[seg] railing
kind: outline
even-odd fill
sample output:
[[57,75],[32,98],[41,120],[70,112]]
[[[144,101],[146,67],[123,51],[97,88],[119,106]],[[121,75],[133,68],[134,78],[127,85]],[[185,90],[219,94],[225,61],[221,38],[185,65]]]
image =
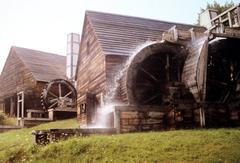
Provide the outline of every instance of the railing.
[[212,27],[210,29],[211,32],[221,33],[225,33],[226,26],[231,28],[236,27],[240,27],[240,4],[237,5],[232,7],[220,14],[211,20]]

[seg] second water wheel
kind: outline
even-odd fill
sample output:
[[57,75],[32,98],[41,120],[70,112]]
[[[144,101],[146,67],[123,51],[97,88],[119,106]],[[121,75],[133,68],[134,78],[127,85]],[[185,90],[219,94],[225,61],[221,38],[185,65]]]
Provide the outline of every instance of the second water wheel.
[[75,87],[68,81],[63,79],[57,79],[50,81],[43,90],[42,92],[41,99],[42,105],[44,109],[44,110],[53,109],[71,109],[75,108],[76,104],[77,94]]

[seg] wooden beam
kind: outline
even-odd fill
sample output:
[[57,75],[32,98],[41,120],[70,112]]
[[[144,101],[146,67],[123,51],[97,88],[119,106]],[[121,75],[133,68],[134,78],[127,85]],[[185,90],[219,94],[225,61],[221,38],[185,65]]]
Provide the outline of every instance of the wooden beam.
[[236,33],[216,33],[214,32],[212,33],[213,37],[217,37],[230,38],[235,38],[240,39],[240,34]]
[[231,12],[231,11],[236,9],[239,8],[240,4],[236,5],[230,8],[217,16],[211,20],[212,22],[218,19],[223,16],[229,12]]
[[231,14],[229,11],[228,14],[229,26],[232,27],[232,23]]
[[10,116],[14,116],[14,97],[11,97],[10,100]]

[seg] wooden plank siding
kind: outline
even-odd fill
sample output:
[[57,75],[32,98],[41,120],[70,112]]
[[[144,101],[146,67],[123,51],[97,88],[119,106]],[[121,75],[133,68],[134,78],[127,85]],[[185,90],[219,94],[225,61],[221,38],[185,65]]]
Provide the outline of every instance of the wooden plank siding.
[[[17,106],[17,101],[16,94],[21,91],[31,90],[36,86],[36,81],[33,76],[31,72],[28,70],[24,64],[19,58],[14,51],[10,52],[3,70],[0,80],[0,87],[1,93],[0,91],[1,99],[3,99],[4,100],[5,106],[4,110],[6,114],[8,114],[12,116],[16,116]],[[25,92],[27,93],[25,100],[25,105],[26,109],[31,107],[33,103],[28,100],[31,96],[29,96],[29,91]],[[30,99],[34,101],[35,97],[30,98]]]
[[[84,32],[82,36],[80,47],[78,62],[77,75],[77,88],[78,96],[77,100],[78,106],[82,103],[86,103],[86,97],[87,93],[95,94],[98,99],[100,98],[100,94],[105,92],[106,82],[105,59],[105,56],[104,56],[100,45],[95,34],[94,35],[94,30],[91,25],[88,19],[85,16],[84,26],[83,30]],[[78,114],[79,112],[79,107],[78,109]]]
[[36,81],[33,76],[31,72],[28,70],[24,64],[19,58],[16,54],[15,52],[10,52],[10,53],[7,59],[0,78],[0,87],[1,93],[0,91],[0,96],[5,98],[13,95],[20,91],[22,91],[26,89],[30,89],[35,87],[36,85]]
[[120,55],[107,55],[106,58],[106,69],[107,85],[106,92],[110,92],[112,88],[113,89],[116,89],[116,93],[114,99],[115,97],[116,102],[125,103],[127,102],[126,97],[125,99],[122,95],[121,82],[122,77],[120,73],[122,73],[122,71],[124,71],[125,66],[125,62],[127,61],[129,57],[128,56]]
[[187,58],[184,64],[182,79],[185,84],[190,90],[194,97],[197,102],[203,102],[205,99],[205,76],[207,65],[206,67],[208,53],[207,48],[208,50],[208,42],[207,38],[203,38],[196,40],[194,44],[189,48],[189,53]]

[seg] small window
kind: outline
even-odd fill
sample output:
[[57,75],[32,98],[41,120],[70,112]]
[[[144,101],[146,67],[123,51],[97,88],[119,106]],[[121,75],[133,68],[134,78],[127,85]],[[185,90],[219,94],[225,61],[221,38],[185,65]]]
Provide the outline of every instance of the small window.
[[81,103],[80,106],[80,112],[81,114],[85,114],[86,112],[86,103]]
[[90,53],[90,41],[88,39],[86,46],[86,52],[88,56]]

